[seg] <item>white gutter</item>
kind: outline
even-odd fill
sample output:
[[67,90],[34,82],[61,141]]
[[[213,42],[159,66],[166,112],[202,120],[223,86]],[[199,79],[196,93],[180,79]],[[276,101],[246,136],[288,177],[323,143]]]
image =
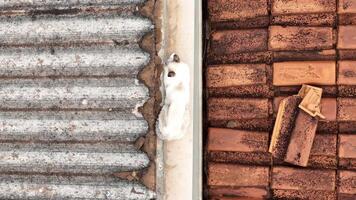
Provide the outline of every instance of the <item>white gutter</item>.
[[162,44],[159,56],[165,61],[172,52],[177,53],[183,62],[187,63],[190,67],[191,78],[191,118],[189,128],[184,138],[177,141],[167,142],[157,141],[157,199],[172,200],[198,200],[202,199],[202,26],[202,12],[201,1],[183,0],[176,1],[162,0]]

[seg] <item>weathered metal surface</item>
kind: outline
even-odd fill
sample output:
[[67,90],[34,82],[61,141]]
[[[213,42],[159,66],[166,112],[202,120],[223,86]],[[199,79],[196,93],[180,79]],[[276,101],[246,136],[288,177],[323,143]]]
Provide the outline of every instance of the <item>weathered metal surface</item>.
[[32,48],[10,49],[0,49],[0,77],[18,77],[41,76],[112,76],[135,77],[140,70],[148,63],[150,59],[149,54],[145,53],[137,46],[131,46],[129,47],[101,47],[71,48],[67,49],[61,48],[44,49]]
[[1,153],[0,168],[0,172],[30,172],[51,173],[55,172],[60,173],[78,173],[99,174],[110,173],[118,171],[127,171],[138,170],[148,166],[149,160],[145,154],[135,149],[134,146],[127,144],[108,144],[104,143],[84,144],[60,144],[16,143],[2,143],[0,149]]
[[0,8],[10,8],[14,7],[16,8],[21,7],[19,8],[40,7],[54,7],[56,8],[60,7],[68,8],[66,7],[81,6],[102,6],[121,5],[137,3],[142,3],[146,0],[0,0]]
[[135,13],[145,0],[39,0],[0,0],[0,84],[0,199],[56,199],[61,200],[78,199],[152,199],[155,194],[140,183],[113,179],[111,174],[123,171],[140,171],[149,166],[150,161],[147,155],[135,146],[135,140],[148,132],[148,124],[137,110],[149,97],[149,91],[137,78],[139,72],[150,62],[150,55],[140,48],[139,43],[144,35],[153,31],[153,22]]
[[30,176],[6,175],[2,175],[0,178],[0,198],[3,199],[19,200],[17,199],[36,200],[52,199],[59,200],[83,200],[81,199],[92,200],[112,199],[137,200],[152,199],[154,195],[153,191],[149,191],[144,187],[137,183],[117,180],[109,177],[85,177],[81,176],[77,177],[49,176],[44,176],[40,175]]
[[135,141],[137,138],[146,134],[148,128],[147,123],[142,117],[136,117],[135,115],[117,111],[113,112],[105,111],[83,111],[79,112],[75,111],[33,111],[29,112],[0,112],[0,140],[11,141],[11,140],[20,141],[54,141],[58,142],[73,141],[84,141],[88,142],[93,141],[108,141],[131,142]]
[[135,84],[135,80],[126,79],[104,78],[92,78],[90,79],[39,79],[35,80],[31,79],[22,79],[0,80],[0,109],[79,109],[97,109],[106,110],[113,109],[117,110],[128,109],[134,110],[136,106],[148,98],[148,90],[145,86]]
[[136,43],[146,33],[153,29],[153,25],[148,19],[136,17],[126,17],[104,16],[99,17],[91,16],[80,16],[76,17],[70,16],[62,17],[56,17],[46,16],[44,17],[37,17],[35,21],[30,17],[17,17],[6,19],[4,18],[0,20],[0,44],[8,46],[25,45],[34,45],[39,44],[44,45],[63,44],[70,45],[74,43],[78,44],[89,43],[108,43],[123,44]]

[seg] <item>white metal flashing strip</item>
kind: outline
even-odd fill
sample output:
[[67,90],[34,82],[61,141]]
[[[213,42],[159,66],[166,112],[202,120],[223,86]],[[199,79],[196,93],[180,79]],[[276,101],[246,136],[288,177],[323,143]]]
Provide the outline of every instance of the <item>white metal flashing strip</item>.
[[183,62],[187,63],[191,68],[191,110],[192,110],[189,130],[183,139],[177,141],[167,142],[157,141],[157,189],[158,199],[171,200],[198,200],[202,199],[202,26],[202,10],[201,1],[182,0],[176,1],[162,0],[162,17],[162,47],[158,55],[165,61],[169,55],[174,52],[178,54]]

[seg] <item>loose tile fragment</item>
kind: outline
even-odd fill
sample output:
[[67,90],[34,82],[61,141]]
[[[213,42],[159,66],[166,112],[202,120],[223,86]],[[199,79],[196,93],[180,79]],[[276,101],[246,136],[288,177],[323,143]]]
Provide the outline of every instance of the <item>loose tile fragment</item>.
[[307,166],[310,153],[314,139],[318,123],[318,118],[313,117],[308,114],[302,110],[300,110],[296,118],[294,127],[292,132],[285,159],[283,160],[292,164],[302,166]]
[[271,155],[278,160],[283,160],[286,154],[291,135],[298,112],[298,106],[302,99],[300,96],[294,95],[295,96],[288,97],[282,100],[279,106],[277,117],[273,131],[271,142],[269,149],[269,152],[273,154]]

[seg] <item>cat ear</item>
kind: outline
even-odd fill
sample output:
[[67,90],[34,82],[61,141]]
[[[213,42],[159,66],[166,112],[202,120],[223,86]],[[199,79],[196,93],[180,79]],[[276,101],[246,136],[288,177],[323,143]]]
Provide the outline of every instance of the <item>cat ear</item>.
[[173,54],[173,61],[179,63],[180,61],[180,59],[178,55],[177,54]]

